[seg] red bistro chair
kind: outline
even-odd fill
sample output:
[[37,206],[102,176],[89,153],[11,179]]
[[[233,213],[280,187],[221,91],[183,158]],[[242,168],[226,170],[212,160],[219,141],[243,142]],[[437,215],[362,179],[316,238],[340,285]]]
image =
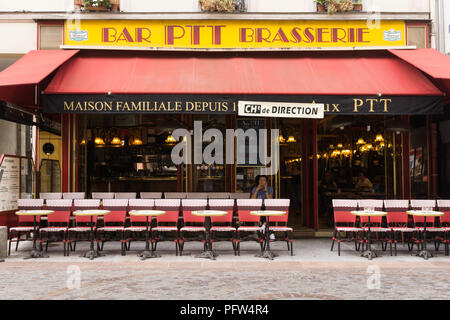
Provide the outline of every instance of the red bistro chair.
[[[167,212],[164,215],[158,216],[156,218],[157,223],[156,227],[152,228],[152,232],[154,233],[153,239],[155,242],[154,250],[158,242],[164,241],[174,241],[175,243],[176,255],[178,255],[179,243],[179,232],[178,227],[180,204],[181,203],[180,199],[155,199],[155,210],[162,210]],[[174,236],[170,236],[170,234],[174,234]],[[164,234],[164,237],[161,235]]]
[[384,200],[384,204],[387,214],[386,218],[388,227],[390,230],[391,235],[390,240],[390,251],[392,256],[392,241],[394,244],[394,248],[395,256],[397,256],[397,237],[400,233],[403,241],[406,233],[408,236],[407,242],[409,251],[412,251],[413,241],[415,229],[408,226],[409,222],[409,217],[407,213],[409,206],[409,200]]
[[[439,242],[437,236],[439,232],[444,232],[444,229],[437,227],[437,217],[429,217],[413,216],[413,222],[416,229],[420,236],[416,241],[418,245],[418,250],[422,250],[424,241],[427,241],[427,239],[424,239],[423,233],[425,223],[427,228],[426,231],[432,235],[436,251],[438,251],[439,247]],[[410,200],[412,210],[421,210],[425,208],[431,208],[431,210],[435,210],[436,206],[436,200],[432,200],[426,199],[428,200]]]
[[114,199],[136,199],[137,195],[135,192],[118,192],[120,193],[115,193]]
[[100,250],[103,251],[104,242],[114,240],[119,240],[121,244],[121,255],[124,256],[125,254],[125,245],[127,241],[125,239],[125,226],[129,201],[128,199],[105,199],[102,201],[104,210],[108,210],[111,212],[103,217],[104,226],[100,228],[97,228],[97,243],[101,242]]
[[[388,237],[390,229],[382,227],[383,221],[383,216],[370,217],[371,225],[371,233],[375,233],[376,237],[375,241],[373,239],[371,236],[372,242],[378,241],[381,241],[382,250],[385,251],[387,247]],[[378,211],[383,211],[383,200],[369,199],[361,199],[363,200],[358,200],[358,204],[359,210],[372,209]],[[359,217],[361,227],[362,227],[364,236],[368,233],[368,224],[369,218],[364,216]],[[385,236],[379,240],[378,234],[381,233]],[[367,244],[368,239],[364,239],[363,243]]]
[[361,244],[363,240],[357,235],[363,231],[363,229],[356,226],[356,216],[351,214],[350,211],[356,210],[358,206],[357,200],[345,199],[333,199],[332,203],[334,214],[335,229],[333,234],[332,241],[331,251],[333,251],[334,243],[337,239],[338,245],[338,254],[340,257],[340,246],[342,239],[341,233],[344,232],[352,236],[346,240],[355,242],[355,250],[359,250],[360,246],[358,244],[358,240]]
[[[236,236],[237,246],[237,251],[238,257],[240,254],[240,243],[245,240],[250,240],[257,241],[260,245],[263,251],[263,238],[261,233],[260,218],[259,216],[249,214],[252,211],[261,210],[262,204],[262,199],[236,199],[237,206],[238,218],[239,227],[238,225]],[[254,238],[248,236],[243,239],[242,234],[251,233],[256,233],[258,237]]]
[[68,193],[63,193],[62,195],[63,199],[73,199],[71,200],[80,199],[85,199],[86,196],[84,192],[72,192]]
[[443,228],[444,233],[445,253],[448,257],[449,253],[450,231],[450,200],[437,200],[437,204],[438,208],[439,211],[444,212],[444,215],[440,217],[440,222],[442,230]]
[[[88,240],[90,241],[89,237],[91,220],[91,216],[75,216],[75,226],[68,229],[67,241],[68,241],[70,249],[75,252],[76,246],[77,241],[84,240]],[[74,211],[79,210],[95,210],[99,209],[100,205],[100,199],[74,199]],[[96,229],[97,224],[98,220],[98,216],[93,216],[94,230]],[[73,242],[73,247],[71,246]]]
[[114,199],[114,196],[115,194],[111,192],[92,192],[91,197],[92,195],[92,199],[97,199],[101,200],[106,199]]
[[[233,216],[235,200],[233,199],[209,199],[209,209],[213,210],[226,211],[228,215],[217,217],[211,217],[211,226],[210,230],[211,234],[211,242],[221,241],[224,240],[228,240],[232,242],[233,250],[236,256],[236,229],[233,225]],[[223,238],[218,238],[216,234],[224,234],[231,233],[231,237]]]
[[[264,205],[266,210],[286,211],[286,214],[282,216],[274,216],[269,218],[270,226],[270,230],[275,233],[280,232],[284,232],[284,239],[277,239],[280,241],[286,241],[288,249],[290,252],[293,257],[293,239],[292,241],[293,228],[287,226],[289,214],[290,199],[264,199]],[[276,225],[271,225],[274,223]]]
[[[31,234],[34,229],[34,216],[18,216],[18,225],[15,227],[9,228],[8,235],[8,239],[9,243],[8,248],[8,256],[10,255],[11,247],[12,242],[16,242],[16,246],[15,251],[17,251],[21,236],[24,235],[26,236],[25,240],[29,241],[32,240]],[[44,203],[44,199],[18,199],[18,210],[39,210],[43,208]],[[39,230],[39,225],[41,220],[41,216],[36,216],[37,230]]]
[[207,206],[207,199],[182,199],[182,209],[184,225],[180,230],[180,238],[179,242],[180,246],[180,254],[181,256],[184,248],[184,243],[188,241],[193,241],[198,240],[191,237],[187,238],[185,237],[187,232],[190,234],[201,233],[203,237],[202,238],[202,242],[206,249],[206,230],[204,226],[205,217],[201,216],[196,216],[192,214],[192,211],[205,210]]
[[46,203],[47,204],[46,209],[55,211],[54,213],[47,216],[47,220],[48,226],[40,229],[40,238],[41,244],[44,240],[46,243],[46,247],[45,249],[47,253],[49,242],[57,242],[61,241],[64,245],[64,256],[68,255],[69,251],[67,245],[68,230],[70,225],[70,219],[73,202],[73,200],[69,199],[57,199],[53,200],[47,200]]
[[[128,250],[130,249],[131,241],[135,240],[145,239],[146,223],[147,217],[143,216],[136,216],[130,215],[130,226],[125,229],[126,236],[125,237],[126,240],[125,249]],[[129,199],[129,210],[150,210],[154,209],[154,199]],[[150,216],[149,221],[150,227],[152,221]]]
[[162,197],[162,192],[140,192],[140,198],[143,199],[161,199]]
[[39,194],[39,198],[45,200],[55,200],[62,199],[62,193],[52,192],[48,193],[41,193]]

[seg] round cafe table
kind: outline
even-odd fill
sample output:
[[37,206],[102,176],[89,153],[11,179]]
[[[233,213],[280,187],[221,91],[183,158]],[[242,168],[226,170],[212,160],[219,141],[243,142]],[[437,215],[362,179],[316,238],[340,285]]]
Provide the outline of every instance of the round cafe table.
[[33,247],[31,253],[23,259],[38,258],[46,258],[50,256],[44,254],[42,250],[37,250],[36,242],[37,240],[36,218],[38,216],[42,216],[52,214],[55,212],[52,210],[20,210],[14,213],[19,216],[32,216],[34,217],[33,224]]
[[143,260],[151,258],[156,258],[161,256],[154,254],[153,245],[151,251],[149,243],[153,241],[153,237],[150,233],[149,221],[149,217],[158,216],[166,214],[166,211],[160,210],[132,210],[128,213],[132,216],[136,216],[140,217],[145,216],[146,218],[146,244],[145,251],[142,252],[137,255]]
[[257,257],[267,258],[268,259],[273,260],[273,258],[277,256],[270,249],[270,233],[269,235],[270,228],[269,224],[270,226],[269,220],[271,216],[281,216],[286,215],[287,211],[267,210],[258,210],[254,211],[251,211],[250,214],[253,215],[262,217],[266,217],[265,230],[265,238],[264,249]]
[[416,254],[416,256],[422,257],[426,260],[431,257],[433,257],[433,255],[427,249],[426,235],[427,227],[427,217],[437,217],[442,216],[445,214],[442,212],[430,210],[410,210],[406,212],[406,213],[413,216],[424,217],[423,239],[423,247],[421,251]]
[[96,216],[103,216],[108,214],[111,212],[108,210],[77,210],[73,212],[73,215],[78,216],[85,216],[83,217],[89,216],[90,218],[90,233],[91,239],[90,250],[81,255],[83,257],[90,258],[88,259],[93,260],[95,258],[100,256],[104,256],[104,254],[99,252],[98,250],[95,250],[94,245],[94,233],[93,226],[94,228],[93,217]]
[[225,211],[215,210],[199,210],[197,211],[192,211],[191,214],[197,216],[201,216],[205,217],[204,225],[206,230],[206,250],[204,250],[201,254],[196,256],[196,258],[203,258],[215,260],[215,259],[218,255],[212,249],[212,244],[210,240],[211,217],[215,217],[224,216],[228,214],[229,213]]
[[375,217],[386,216],[387,214],[386,212],[373,210],[357,210],[349,212],[353,215],[356,215],[362,217],[367,217],[368,219],[368,231],[367,235],[368,239],[368,250],[365,250],[361,255],[361,257],[365,257],[369,259],[370,260],[377,257],[377,256],[376,252],[371,250],[371,240],[370,236],[371,230],[371,222],[370,217]]

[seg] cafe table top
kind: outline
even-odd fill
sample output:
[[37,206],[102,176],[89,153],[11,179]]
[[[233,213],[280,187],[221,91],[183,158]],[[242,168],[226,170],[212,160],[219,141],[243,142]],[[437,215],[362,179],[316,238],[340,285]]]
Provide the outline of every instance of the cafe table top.
[[286,215],[287,212],[286,211],[268,210],[256,210],[250,212],[251,215],[260,216],[266,216],[264,217],[271,216],[281,216]]
[[20,210],[15,212],[16,215],[25,216],[39,216],[52,214],[55,212],[52,210],[44,210],[41,209],[37,210]]
[[158,216],[166,214],[166,211],[162,210],[131,210],[129,213],[130,215],[135,216]]
[[207,216],[211,217],[220,216],[224,216],[228,214],[228,212],[227,211],[215,210],[199,210],[195,211],[191,211],[192,215],[199,216],[203,216],[207,217]]
[[436,217],[444,215],[444,213],[442,212],[430,210],[410,210],[406,211],[407,214],[415,216],[430,217]]
[[109,214],[110,212],[109,210],[105,210],[96,209],[92,210],[77,210],[73,212],[73,215],[78,216],[101,216]]
[[387,214],[388,213],[383,211],[369,210],[354,210],[350,212],[353,215],[368,217],[377,216],[386,216]]

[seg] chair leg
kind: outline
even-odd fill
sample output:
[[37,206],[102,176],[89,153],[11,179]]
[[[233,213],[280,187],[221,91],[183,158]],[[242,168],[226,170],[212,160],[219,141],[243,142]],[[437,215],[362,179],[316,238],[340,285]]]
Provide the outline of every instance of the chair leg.
[[291,256],[293,256],[293,246],[292,233],[289,233],[289,238],[290,246]]
[[341,238],[341,234],[340,232],[336,233],[338,234],[338,256],[340,256],[340,250]]
[[336,239],[336,231],[337,233],[336,228],[333,233],[332,240],[331,250],[329,251],[333,251],[334,244]]
[[17,232],[17,239],[15,251],[18,251],[18,247],[20,240],[20,232]]
[[9,234],[8,237],[9,241],[8,246],[8,256],[10,256],[11,247],[12,241],[12,234]]

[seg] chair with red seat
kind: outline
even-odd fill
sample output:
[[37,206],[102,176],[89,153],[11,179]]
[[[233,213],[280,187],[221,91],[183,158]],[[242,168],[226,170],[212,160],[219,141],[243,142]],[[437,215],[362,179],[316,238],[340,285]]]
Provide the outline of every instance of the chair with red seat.
[[179,239],[180,239],[178,226],[179,218],[180,203],[181,203],[180,199],[155,199],[155,210],[162,210],[166,212],[164,215],[156,216],[156,227],[152,227],[153,236],[153,240],[155,243],[154,249],[156,249],[157,243],[164,241],[171,241],[175,242],[176,255],[178,256],[179,244]]
[[[89,234],[91,230],[91,216],[81,216],[75,215],[75,226],[68,228],[67,241],[72,252],[76,250],[76,243],[81,240],[86,241],[90,241]],[[99,209],[100,205],[100,199],[74,199],[74,211],[81,210],[95,210]],[[95,230],[97,225],[98,220],[98,216],[94,215],[92,218],[92,222],[94,225],[93,229]]]
[[50,192],[44,193],[42,192],[39,194],[39,198],[45,200],[55,200],[62,199],[62,193],[56,192]]
[[[382,227],[383,221],[383,216],[374,216],[370,217],[371,233],[375,233],[377,237],[374,241],[372,236],[371,238],[373,242],[380,241],[381,243],[382,250],[385,251],[387,247],[389,233],[390,229]],[[364,210],[366,209],[378,211],[383,211],[383,200],[369,199],[362,199],[358,200],[358,204],[359,210]],[[363,230],[364,240],[363,244],[367,244],[368,239],[364,236],[368,233],[368,225],[369,217],[365,216],[360,216],[359,218],[361,226]],[[379,239],[377,235],[380,233],[384,234],[384,238]]]
[[68,231],[70,224],[70,219],[73,202],[73,200],[69,199],[57,199],[51,200],[46,200],[46,209],[55,211],[54,213],[47,216],[47,220],[48,226],[40,229],[40,238],[41,244],[44,240],[46,242],[46,246],[45,250],[47,251],[49,242],[57,242],[61,241],[64,245],[64,256],[68,255],[69,251],[67,245],[68,241]]
[[102,244],[101,245],[100,249],[102,252],[105,241],[111,241],[118,240],[121,244],[121,255],[125,256],[125,226],[129,201],[128,199],[104,199],[102,202],[103,206],[103,210],[107,210],[111,212],[103,216],[104,227],[97,228],[97,242]]
[[140,192],[140,198],[143,199],[161,199],[162,197],[162,192]]
[[[245,240],[250,240],[258,242],[263,250],[263,239],[261,231],[260,216],[252,215],[249,212],[254,211],[261,210],[262,206],[262,199],[237,199],[236,202],[237,206],[238,218],[238,226],[236,235],[237,247],[237,251],[238,257],[240,254],[240,243]],[[256,233],[256,238],[252,238],[251,236],[252,235],[248,236],[249,233],[253,234]],[[246,238],[241,236],[246,233]]]
[[400,232],[402,239],[405,239],[405,235],[407,235],[407,240],[408,250],[411,251],[412,249],[415,229],[408,226],[409,222],[409,217],[407,213],[409,206],[409,200],[384,200],[384,204],[387,214],[386,216],[388,228],[390,229],[391,236],[390,239],[390,252],[392,256],[392,241],[394,244],[394,248],[395,256],[397,256],[397,236]]
[[180,254],[181,256],[183,251],[185,242],[198,240],[198,237],[186,237],[187,233],[195,235],[199,233],[201,234],[201,240],[206,249],[206,230],[204,224],[205,220],[205,216],[197,216],[192,214],[193,211],[204,210],[207,208],[207,199],[182,199],[181,207],[182,207],[183,220],[184,226],[180,230],[180,237],[179,244]]
[[[223,216],[211,217],[211,226],[210,230],[211,236],[211,242],[224,241],[231,241],[234,253],[236,256],[236,229],[233,225],[233,216],[235,199],[209,199],[209,209],[223,211],[227,212],[227,215]],[[231,233],[231,235],[224,238],[216,236],[219,234],[224,234],[226,235]]]
[[363,241],[362,237],[359,235],[362,233],[363,229],[356,226],[357,222],[356,220],[356,216],[351,214],[350,212],[356,210],[358,206],[358,201],[349,199],[333,199],[332,204],[334,213],[334,217],[335,229],[333,234],[332,241],[331,251],[333,251],[334,243],[337,239],[338,245],[338,254],[340,257],[340,246],[342,239],[342,233],[344,232],[351,235],[351,237],[346,239],[348,241],[353,241],[355,244],[355,250],[359,251],[360,245]]
[[440,217],[440,222],[442,230],[443,228],[444,234],[445,253],[448,257],[449,253],[450,231],[450,200],[437,200],[437,206],[439,211],[444,212],[444,215]]
[[[437,237],[438,233],[445,231],[441,228],[437,227],[437,217],[429,217],[417,216],[413,215],[413,221],[415,229],[417,230],[420,236],[416,241],[418,247],[418,251],[423,250],[424,242],[428,240],[424,238],[424,227],[426,223],[426,232],[431,234],[434,242],[436,251],[438,251],[439,247],[439,242]],[[423,210],[428,209],[435,210],[436,206],[436,200],[423,199],[425,200],[410,200],[412,210]]]
[[92,199],[97,199],[101,200],[106,199],[114,199],[115,194],[112,192],[92,192],[91,197],[92,195]]
[[137,195],[137,193],[133,192],[116,192],[114,196],[115,199],[136,199]]
[[269,219],[270,227],[270,231],[275,233],[280,232],[284,233],[284,239],[277,239],[275,236],[275,241],[286,241],[288,249],[290,252],[293,257],[293,239],[292,241],[293,228],[287,226],[289,215],[290,199],[265,199],[264,204],[265,210],[284,211],[287,213],[281,216],[271,216]]
[[[21,236],[25,235],[25,240],[30,241],[32,240],[31,234],[34,229],[34,216],[24,216],[20,215],[22,216],[18,216],[18,225],[15,227],[9,228],[8,233],[8,239],[9,243],[8,250],[8,256],[10,255],[11,247],[12,242],[16,242],[16,246],[15,251],[17,251]],[[39,210],[43,208],[44,203],[44,199],[18,199],[18,210]],[[39,225],[41,220],[41,216],[36,216],[37,230],[39,230]]]
[[[139,240],[145,240],[146,226],[147,216],[140,216],[130,215],[130,226],[125,228],[125,236],[126,242],[125,249],[130,251],[131,242]],[[154,199],[129,199],[129,210],[154,210]],[[149,223],[151,227],[152,217],[148,217]]]

